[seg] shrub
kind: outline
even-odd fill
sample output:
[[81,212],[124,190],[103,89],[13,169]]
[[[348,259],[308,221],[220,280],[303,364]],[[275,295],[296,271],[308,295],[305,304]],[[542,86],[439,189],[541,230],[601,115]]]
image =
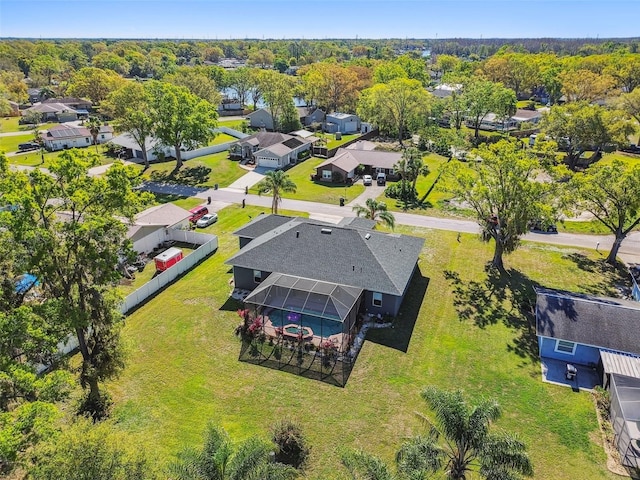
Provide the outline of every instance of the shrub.
[[333,171],[332,174],[332,182],[338,183],[342,183],[343,181],[343,177],[342,173],[337,171]]
[[272,427],[272,439],[276,446],[276,461],[297,468],[302,468],[305,464],[308,458],[310,452],[310,448],[306,439],[302,432],[301,427],[293,421],[284,419],[278,422]]

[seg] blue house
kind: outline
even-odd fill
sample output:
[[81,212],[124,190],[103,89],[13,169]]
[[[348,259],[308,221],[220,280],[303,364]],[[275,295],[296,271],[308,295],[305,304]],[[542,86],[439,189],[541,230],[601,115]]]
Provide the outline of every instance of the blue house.
[[537,289],[536,326],[543,376],[554,383],[562,383],[549,378],[558,365],[564,366],[567,362],[577,368],[577,377],[570,381],[574,388],[585,384],[581,377],[592,377],[596,381],[589,386],[601,384],[611,392],[610,418],[614,433],[614,442],[619,452],[622,465],[640,469],[640,303],[621,299],[599,297],[548,289]]
[[586,366],[598,366],[601,362],[600,352],[604,350],[629,355],[640,355],[640,303],[621,299],[597,297],[570,292],[538,288],[536,306],[536,330],[541,358],[550,358]]

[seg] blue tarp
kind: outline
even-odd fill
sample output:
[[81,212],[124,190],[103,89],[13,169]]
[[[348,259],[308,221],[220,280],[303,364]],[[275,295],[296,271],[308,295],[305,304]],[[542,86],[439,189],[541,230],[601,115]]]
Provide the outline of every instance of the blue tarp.
[[15,290],[16,293],[21,294],[25,293],[34,286],[39,285],[39,282],[35,275],[29,274],[25,274],[19,277],[16,283]]

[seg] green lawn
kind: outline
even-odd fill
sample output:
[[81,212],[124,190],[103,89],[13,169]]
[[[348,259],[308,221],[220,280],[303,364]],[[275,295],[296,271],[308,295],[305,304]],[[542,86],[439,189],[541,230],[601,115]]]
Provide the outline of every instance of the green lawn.
[[[56,159],[63,151],[48,152],[44,153],[44,163],[42,163],[42,156],[40,151],[30,151],[30,152],[9,157],[8,158],[9,162],[17,165],[36,166],[40,166],[47,168],[53,159]],[[101,165],[112,163],[118,159],[108,156],[104,152],[104,146],[100,145],[98,147],[98,160]],[[83,149],[78,149],[78,151],[83,152],[96,153],[96,149],[94,145]],[[17,138],[15,137],[7,137],[10,138]]]
[[230,128],[240,131],[242,131],[242,125],[246,122],[243,120],[225,120],[224,117],[219,117],[218,121],[218,125],[220,126],[224,126]]
[[6,136],[0,137],[0,151],[4,151],[6,153],[14,152],[18,151],[18,145],[22,143],[34,141],[34,133],[27,133],[23,135],[11,136]]
[[[334,204],[338,204],[341,197],[346,198],[347,203],[354,199],[364,192],[364,187],[361,183],[348,186],[341,184],[337,184],[318,182],[314,182],[310,179],[310,175],[316,173],[316,167],[326,159],[311,157],[290,169],[286,172],[297,187],[296,193],[285,193],[282,197],[289,198]],[[252,193],[259,193],[255,186],[249,191]]]
[[335,134],[321,134],[318,136],[326,138],[327,142],[327,148],[332,149],[340,146],[352,140],[361,136],[361,134],[342,134],[341,139],[336,141]]
[[[32,133],[35,129],[33,125],[20,125],[19,122],[20,117],[5,117],[0,119],[0,133],[16,132],[20,132],[22,131],[26,132],[31,131]],[[41,131],[50,128],[50,127],[59,124],[57,123],[45,123],[37,126],[37,129]]]
[[206,423],[211,420],[227,429],[235,441],[257,434],[266,438],[270,424],[283,417],[299,420],[313,448],[307,479],[348,479],[338,460],[341,447],[363,448],[390,461],[405,437],[424,431],[417,413],[428,411],[419,394],[424,385],[464,389],[472,400],[490,396],[500,401],[504,414],[497,426],[517,433],[527,445],[535,468],[535,479],[615,479],[607,471],[591,395],[542,383],[533,326],[510,302],[513,298],[530,297],[533,285],[610,294],[614,283],[622,280],[593,260],[603,258],[594,252],[529,243],[507,258],[508,277],[489,278],[483,267],[492,254],[491,245],[481,243],[475,235],[463,235],[458,243],[455,233],[399,227],[398,232],[422,236],[426,241],[417,272],[394,329],[374,331],[365,343],[345,389],[290,374],[238,361],[240,344],[232,332],[239,321],[236,311],[240,304],[229,299],[231,268],[223,262],[238,250],[238,239],[230,233],[258,214],[259,208],[234,206],[220,211],[220,222],[206,229],[219,235],[219,249],[214,255],[127,317],[123,335],[128,351],[127,366],[120,378],[108,385],[115,401],[113,425],[130,433],[164,464],[184,445],[199,446]]
[[[227,186],[248,172],[239,166],[238,162],[229,160],[227,151],[217,153],[204,156],[185,161],[181,169],[177,174],[173,172],[175,165],[175,160],[159,163],[152,163],[149,169],[143,172],[144,177],[149,179],[161,181],[173,181],[194,186],[204,186],[211,187],[217,183],[221,187]],[[142,173],[143,167],[142,165],[139,167]]]
[[238,139],[230,135],[223,133],[218,133],[214,139],[210,142],[209,141],[209,146],[217,145],[237,140]]

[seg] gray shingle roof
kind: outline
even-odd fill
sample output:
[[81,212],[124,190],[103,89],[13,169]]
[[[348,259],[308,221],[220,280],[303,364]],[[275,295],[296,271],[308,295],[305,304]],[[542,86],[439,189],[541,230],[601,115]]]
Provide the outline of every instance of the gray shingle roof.
[[640,303],[621,299],[597,297],[562,291],[546,289],[538,289],[536,307],[536,327],[537,335],[553,338],[629,353],[640,354]]
[[306,219],[293,218],[256,238],[225,263],[235,266],[308,278],[328,282],[337,282],[341,284],[398,296],[403,294],[408,285],[424,243],[424,239],[398,234],[391,234],[327,224]]
[[246,238],[254,239],[282,225],[291,221],[293,217],[270,214],[266,215],[262,214],[256,217],[240,228],[233,232],[234,235]]

